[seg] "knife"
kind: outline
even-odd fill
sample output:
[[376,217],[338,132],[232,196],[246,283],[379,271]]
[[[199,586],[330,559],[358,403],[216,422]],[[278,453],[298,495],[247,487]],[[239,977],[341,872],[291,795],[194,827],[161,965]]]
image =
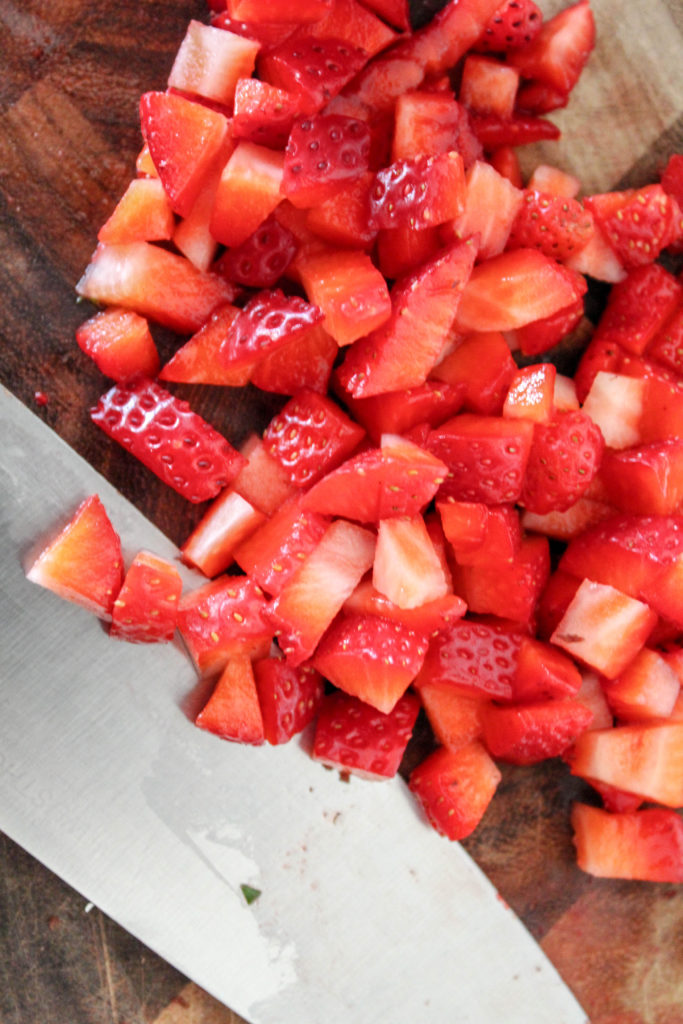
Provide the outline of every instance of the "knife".
[[[113,640],[92,615],[25,580],[24,570],[35,547],[65,522],[83,497],[98,492],[121,538],[127,560],[143,546],[171,559],[179,556],[172,543],[37,417],[3,388],[0,392],[0,554],[3,585],[0,600],[0,828],[95,905],[207,991],[253,1024],[488,1024],[585,1024],[586,1016],[543,952],[462,847],[441,838],[424,822],[403,780],[346,782],[310,759],[303,740],[278,747],[241,747],[195,728],[189,711],[196,683],[191,663],[180,645],[131,645]],[[261,892],[255,902],[246,901],[242,886]]]

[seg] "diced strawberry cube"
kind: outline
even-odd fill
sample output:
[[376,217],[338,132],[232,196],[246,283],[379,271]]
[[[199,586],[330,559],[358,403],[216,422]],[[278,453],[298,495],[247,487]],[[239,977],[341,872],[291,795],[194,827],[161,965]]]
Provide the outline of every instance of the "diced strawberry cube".
[[344,611],[350,614],[373,615],[401,623],[409,627],[431,635],[463,616],[466,611],[466,605],[460,597],[450,593],[441,598],[423,604],[413,609],[401,609],[375,588],[370,580],[362,580],[345,602]]
[[478,259],[482,261],[502,253],[507,243],[511,229],[523,201],[523,192],[504,177],[490,164],[482,160],[475,160],[467,170],[463,213],[455,219],[450,227],[456,237],[465,238],[479,235]]
[[232,105],[237,81],[241,78],[248,78],[254,72],[259,43],[221,28],[206,25],[196,20],[191,20],[177,53],[168,80],[169,87],[210,100],[228,107]]
[[463,620],[454,623],[433,637],[422,668],[416,682],[418,687],[425,683],[447,683],[466,695],[506,700],[512,699],[519,645],[524,634],[503,624]]
[[351,45],[346,40],[328,37],[307,38],[297,33],[264,54],[259,61],[259,75],[262,80],[295,96],[300,114],[311,115],[322,109],[367,62],[369,56],[364,48]]
[[261,745],[264,741],[264,730],[251,661],[247,655],[236,653],[230,659],[225,666],[208,701],[195,719],[195,725],[226,740],[253,745]]
[[80,348],[93,359],[101,373],[117,381],[123,381],[140,374],[154,378],[159,371],[160,362],[157,349],[146,319],[133,311],[111,307],[96,314],[79,326],[76,332],[76,340]]
[[265,740],[272,745],[284,743],[303,730],[317,715],[324,694],[324,683],[319,673],[309,665],[293,667],[280,657],[270,657],[253,662],[253,669],[263,722]]
[[668,515],[675,512],[683,499],[683,440],[672,439],[629,448],[616,452],[608,452],[602,461],[600,475],[608,499],[615,507],[625,511],[643,515]]
[[435,737],[441,745],[456,750],[482,736],[482,713],[488,702],[488,698],[465,696],[446,682],[438,683],[422,682],[415,686]]
[[617,678],[605,683],[604,689],[607,700],[615,716],[621,721],[644,721],[654,719],[667,718],[672,712],[680,691],[680,681],[675,671],[657,651],[644,647]]
[[551,363],[541,363],[519,369],[511,380],[503,406],[502,413],[504,417],[529,419],[535,422],[547,422],[551,417],[554,407],[554,388],[556,376],[556,366]]
[[320,114],[310,117],[297,119],[291,131],[285,152],[281,193],[296,207],[303,208],[314,206],[330,198],[343,186],[363,176],[368,170],[370,151],[370,129],[364,121],[339,114]]
[[503,117],[510,117],[513,113],[520,75],[517,69],[487,57],[471,54],[464,61],[458,99],[468,108],[477,113],[489,114],[493,113]]
[[235,549],[234,556],[241,568],[247,573],[270,595],[277,595],[321,540],[329,525],[329,520],[315,513],[301,511],[300,502],[290,501],[279,509]]
[[400,608],[410,609],[446,596],[449,591],[449,582],[421,515],[386,518],[379,521],[376,550],[373,566],[373,586]]
[[273,211],[282,199],[280,188],[283,180],[283,154],[260,145],[240,140],[224,168],[217,188],[211,220],[211,231],[216,240],[228,246],[238,246],[245,242]]
[[497,563],[459,565],[454,570],[454,589],[463,599],[472,613],[493,615],[511,620],[524,628],[533,628],[536,605],[548,581],[550,573],[550,554],[547,537],[529,535],[522,538],[519,548],[510,559]]
[[354,250],[332,250],[313,253],[297,261],[297,268],[309,300],[322,310],[324,327],[340,346],[344,346],[380,327],[391,315],[391,300],[386,282],[365,252]]
[[571,816],[578,866],[589,874],[600,877],[659,882],[680,883],[683,879],[683,823],[679,815],[670,810],[654,808],[637,811],[614,813],[582,803],[574,803]]
[[234,559],[234,554],[240,543],[257,530],[266,521],[266,516],[252,505],[232,488],[226,488],[213,502],[181,548],[184,560],[198,569],[208,577],[214,577],[228,569]]
[[345,402],[356,420],[364,426],[372,440],[378,445],[383,434],[405,435],[413,426],[426,423],[436,427],[453,416],[461,407],[466,387],[462,383],[455,385],[430,379],[421,386],[361,399],[351,399],[345,396]]
[[234,138],[279,150],[284,149],[298,111],[296,97],[282,89],[256,78],[240,78],[236,84],[231,129]]
[[183,584],[177,569],[172,563],[148,551],[139,551],[129,567],[113,607],[110,635],[132,643],[169,642],[173,639],[177,618],[177,610]]
[[159,178],[138,178],[132,180],[111,215],[98,231],[98,241],[105,243],[123,243],[139,241],[159,241],[170,240],[174,234],[175,220],[170,201]]
[[219,352],[234,321],[241,311],[230,303],[224,303],[215,310],[203,325],[185,344],[181,346],[164,366],[159,374],[159,379],[167,381],[237,387],[246,385],[249,380],[250,366],[233,368],[225,365],[219,358]]
[[490,754],[498,760],[520,765],[533,764],[563,754],[567,749],[588,727],[592,719],[592,712],[580,701],[569,698],[561,698],[504,707],[491,704],[485,708],[482,715],[483,727],[483,741]]
[[453,351],[435,366],[432,372],[434,378],[454,386],[464,387],[465,391],[463,405],[466,410],[485,416],[501,415],[507,392],[517,372],[517,367],[505,338],[500,332],[472,333],[458,344]]
[[524,637],[520,644],[513,686],[515,702],[539,701],[576,696],[581,688],[582,680],[581,673],[573,660],[552,645],[532,637]]
[[460,840],[471,834],[480,822],[493,797],[502,776],[500,772],[482,744],[476,740],[456,750],[440,747],[425,759],[411,774],[409,784],[411,790],[421,805],[427,818],[436,831],[452,840]]
[[334,692],[323,699],[318,717],[312,753],[314,758],[326,765],[370,779],[380,779],[392,777],[396,774],[414,727],[420,705],[416,695],[406,693],[400,698],[390,713],[386,714],[345,693]]

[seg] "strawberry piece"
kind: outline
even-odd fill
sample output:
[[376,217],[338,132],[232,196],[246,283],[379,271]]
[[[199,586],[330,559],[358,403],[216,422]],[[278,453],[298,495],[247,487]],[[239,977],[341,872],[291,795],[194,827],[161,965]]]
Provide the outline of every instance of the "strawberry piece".
[[242,569],[246,572],[270,595],[277,595],[321,540],[329,525],[329,520],[314,513],[303,512],[297,502],[290,502],[277,511],[235,549],[235,558]]
[[653,720],[668,718],[672,713],[680,692],[680,681],[678,675],[661,654],[651,648],[643,648],[616,679],[606,682],[603,687],[611,711],[621,722]]
[[501,146],[490,155],[490,164],[500,175],[506,179],[516,188],[521,190],[524,185],[518,156],[514,147],[510,146]]
[[532,637],[524,637],[520,643],[513,685],[513,694],[515,702],[546,701],[576,696],[581,688],[582,678],[580,671],[572,660],[552,645]]
[[395,280],[411,273],[424,264],[436,257],[443,246],[440,227],[416,229],[408,226],[381,230],[376,234],[377,242],[377,260],[380,271],[387,278]]
[[582,871],[597,877],[675,883],[683,882],[683,821],[674,811],[657,808],[618,813],[614,813],[577,802],[572,805],[571,821],[574,832],[573,840],[576,848],[577,864]]
[[308,227],[317,237],[337,246],[367,249],[371,248],[377,237],[377,231],[369,225],[367,214],[369,192],[373,176],[370,170],[349,184],[342,186],[332,197],[307,210],[306,223]]
[[346,251],[334,250],[325,250],[302,257],[296,264],[307,295],[312,303],[322,310],[324,327],[339,346],[347,345],[381,326],[391,316],[391,302],[387,285],[382,275],[365,252],[355,249]]
[[605,455],[600,470],[600,478],[605,490],[606,499],[614,506],[624,511],[645,515],[669,515],[675,512],[683,499],[683,439],[673,439],[636,446],[618,452],[610,451]]
[[376,589],[400,608],[411,609],[446,596],[449,590],[449,581],[439,556],[432,541],[422,515],[383,518],[379,523],[372,581]]
[[465,203],[463,214],[453,222],[452,229],[456,237],[464,238],[479,235],[478,259],[481,261],[500,254],[506,246],[512,225],[523,202],[523,192],[500,174],[494,167],[482,160],[477,160],[469,168],[466,178]]
[[471,112],[470,123],[473,134],[483,148],[488,151],[494,151],[504,146],[515,147],[545,141],[556,141],[561,135],[560,129],[552,122],[541,117],[517,113],[507,117],[503,117],[496,113],[481,113]]
[[131,309],[179,333],[196,332],[217,308],[235,298],[234,286],[218,275],[202,272],[181,256],[145,241],[113,245],[99,244],[76,288],[79,295],[101,306],[119,306]]
[[351,45],[345,40],[334,38],[307,38],[297,33],[262,56],[259,62],[259,72],[261,79],[295,96],[300,114],[311,115],[322,109],[367,62],[368,54],[365,49]]
[[464,209],[465,183],[462,157],[455,151],[437,155],[397,161],[377,172],[370,190],[370,225],[378,229],[405,226],[420,228],[438,225],[459,216]]
[[489,701],[485,698],[464,696],[447,683],[435,683],[423,682],[416,686],[423,707],[435,737],[440,745],[456,750],[477,739],[482,737],[482,711]]
[[355,419],[364,426],[373,442],[379,444],[383,434],[404,434],[419,423],[437,426],[454,415],[461,408],[465,389],[464,385],[428,380],[422,385],[408,389],[360,399],[345,399],[347,404]]
[[273,634],[272,628],[265,622],[264,615],[267,604],[266,598],[256,583],[249,576],[229,576],[225,575],[183,595],[178,606],[178,629],[199,673],[204,677],[221,671],[230,659],[241,654],[250,657],[265,657],[268,653]]
[[261,23],[290,24],[314,22],[325,16],[332,4],[332,0],[227,0],[227,10],[232,18],[254,23],[258,25]]
[[464,333],[512,330],[552,315],[565,308],[585,292],[586,282],[581,276],[563,267],[552,258],[532,248],[521,248],[501,254],[476,265],[465,286],[456,317],[456,328]]
[[297,492],[283,467],[267,452],[263,440],[254,433],[250,433],[239,451],[246,460],[246,464],[240,471],[233,481],[234,490],[267,516],[271,516]]
[[683,807],[683,722],[666,722],[619,725],[608,729],[587,731],[577,741],[568,758],[572,774],[611,785],[650,801],[674,808]]
[[265,515],[246,500],[232,488],[226,488],[213,502],[181,548],[184,560],[201,571],[206,576],[212,578],[229,568],[233,561],[235,551],[242,541],[256,531],[266,519]]
[[293,667],[280,657],[269,657],[252,663],[263,723],[265,741],[273,745],[283,744],[301,732],[317,715],[324,693],[324,682],[319,673],[310,665]]
[[106,621],[110,621],[114,604],[123,580],[123,563],[120,540],[110,521],[102,502],[97,495],[92,495],[83,501],[56,538],[52,539],[32,563],[26,574],[29,580],[52,591],[63,599],[76,603]]
[[394,516],[412,516],[421,511],[432,499],[443,481],[446,470],[442,461],[410,441],[389,436],[381,448],[368,449],[353,457],[321,479],[306,493],[303,502],[305,508],[326,515],[342,516],[363,522],[372,523]]
[[394,116],[394,129],[391,147],[391,160],[396,161],[414,159],[455,151],[461,155],[465,169],[469,168],[474,161],[483,157],[482,148],[472,131],[468,113],[463,104],[457,102],[450,91],[438,92],[422,90],[409,90],[397,98]]
[[138,178],[132,180],[111,215],[98,232],[98,241],[105,243],[122,243],[138,241],[163,241],[171,239],[174,232],[175,220],[170,202],[162,184],[158,178]]
[[219,351],[233,322],[240,312],[238,308],[230,303],[225,303],[214,311],[212,315],[203,325],[185,344],[181,346],[164,366],[159,374],[159,379],[167,381],[237,387],[246,385],[249,380],[250,366],[234,368],[223,365],[218,356]]
[[459,565],[484,565],[495,566],[514,558],[520,548],[521,534],[519,517],[514,507],[510,505],[491,506],[479,503],[456,501],[452,499],[447,501],[438,501],[437,506],[444,532]]
[[282,192],[294,206],[301,208],[314,206],[333,196],[342,186],[362,176],[368,169],[370,150],[370,129],[364,121],[339,114],[319,114],[313,117],[296,120],[291,131],[285,152]]
[[493,114],[507,119],[513,115],[519,83],[519,73],[513,68],[487,57],[470,54],[464,62],[459,93],[459,99],[469,110],[477,114]]
[[141,551],[136,555],[127,572],[113,607],[110,635],[132,643],[169,642],[173,639],[176,625],[178,603],[181,595],[182,583],[179,573],[173,564],[147,551]]
[[261,745],[264,741],[264,727],[250,658],[244,654],[234,654],[225,666],[208,701],[195,719],[195,723],[198,727],[213,733],[225,740],[253,745]]
[[530,419],[538,423],[545,423],[550,420],[554,411],[554,389],[557,373],[555,365],[551,363],[540,363],[518,369],[511,382],[504,403],[502,413],[505,417]]
[[176,55],[168,80],[169,88],[198,96],[229,108],[233,103],[237,81],[241,78],[249,78],[254,71],[259,47],[258,42],[193,19],[190,22]]
[[630,271],[622,281],[615,284],[611,290],[606,307],[594,334],[595,343],[619,346],[636,355],[641,355],[683,299],[683,286],[674,276],[659,264],[648,263]]
[[209,6],[218,12],[210,19],[213,26],[243,37],[260,42],[262,51],[279,44],[297,30],[296,18],[286,22],[276,21],[250,20],[233,17],[227,9],[224,0],[209,0]]
[[652,263],[680,232],[680,209],[674,199],[658,184],[645,186],[639,189],[586,197],[585,205],[592,212],[596,222],[621,263],[627,270]]
[[368,615],[346,615],[335,622],[323,637],[313,658],[313,664],[323,676],[344,692],[359,699],[387,715],[392,711],[420,670],[428,645],[427,636],[400,623]]
[[285,147],[298,111],[296,98],[284,90],[255,78],[242,78],[236,84],[233,115],[231,129],[233,137],[278,150]]
[[646,350],[647,355],[675,373],[678,377],[683,377],[683,305],[679,305],[663,324],[648,344]]
[[375,588],[370,580],[362,580],[344,604],[344,611],[351,614],[376,616],[401,623],[408,627],[430,635],[447,626],[455,620],[460,618],[466,613],[466,605],[460,597],[450,593],[412,609],[401,609]]
[[419,802],[429,822],[438,833],[454,841],[463,839],[472,833],[481,821],[502,778],[501,773],[481,743],[476,741],[454,750],[440,746],[414,769],[409,780],[409,787]]
[[410,31],[411,26],[408,0],[364,0],[365,5],[377,13],[380,17],[399,30]]
[[564,9],[544,23],[540,31],[530,44],[508,55],[508,61],[519,70],[523,78],[541,81],[559,93],[568,94],[574,88],[595,44],[595,24],[589,0],[580,1]]
[[325,330],[321,323],[308,330],[296,335],[293,339],[259,360],[250,373],[251,383],[257,388],[278,394],[293,396],[304,388],[322,394],[326,393],[338,349],[336,342]]
[[482,712],[484,744],[494,758],[513,764],[524,765],[534,764],[552,757],[560,756],[588,727],[592,719],[592,712],[579,701],[568,698],[550,700],[510,707],[488,706]]
[[562,618],[553,631],[550,641],[563,649],[573,657],[611,679],[619,675],[646,642],[657,621],[656,613],[646,604],[610,586],[585,578],[576,591]]
[[156,383],[145,378],[137,378],[129,383],[116,385],[102,397],[91,413],[92,420],[107,434],[138,459],[164,482],[192,502],[200,502],[216,496],[238,473],[246,460],[213,427],[190,409],[188,403],[176,398]]
[[512,49],[519,49],[530,45],[541,30],[543,23],[542,13],[533,0],[504,0],[487,23],[480,37],[472,48],[482,52],[505,53]]
[[585,246],[594,232],[593,217],[578,200],[535,190],[527,189],[524,195],[524,200],[512,226],[507,245],[508,249],[521,248],[538,248],[541,252],[562,262]]
[[364,435],[363,429],[352,421],[336,404],[327,397],[308,390],[300,390],[270,422],[264,433],[263,438],[267,450],[286,471],[292,483],[297,487],[308,488],[341,463],[358,446]]
[[374,557],[375,539],[370,532],[356,525],[340,519],[331,524],[317,545],[283,587],[269,608],[269,619],[273,624],[281,647],[288,661],[296,666],[311,657],[324,633],[371,565]]
[[216,191],[210,222],[211,233],[215,240],[229,247],[239,246],[249,238],[275,209],[282,199],[281,189],[284,159],[283,154],[248,141],[240,140],[237,144],[221,174]]
[[491,416],[501,414],[507,392],[517,371],[517,367],[505,338],[499,331],[468,335],[452,352],[439,362],[432,372],[432,376],[455,387],[465,388],[463,407],[468,411]]
[[101,373],[118,381],[123,381],[140,374],[154,378],[159,371],[160,362],[158,353],[146,319],[135,312],[116,308],[109,308],[98,313],[80,325],[76,332],[76,341],[80,348],[92,358]]
[[260,291],[247,303],[229,326],[218,353],[219,359],[224,365],[233,370],[245,367],[251,367],[261,359],[289,342],[294,338],[322,321],[323,314],[321,310],[298,296],[286,296],[280,289]]
[[520,500],[534,428],[530,421],[504,419],[500,417],[463,413],[448,421],[429,435],[427,449],[448,466],[448,475],[439,492],[439,498],[451,497],[458,501],[477,502],[493,505],[512,503]]
[[417,697],[409,693],[403,695],[390,713],[386,714],[345,693],[339,692],[326,696],[323,700],[318,717],[312,753],[314,759],[326,765],[369,779],[382,779],[392,777],[396,774],[414,727],[420,705]]
[[554,510],[566,511],[586,491],[599,469],[604,452],[604,440],[600,430],[584,412],[577,410],[557,414],[550,422],[535,424],[520,501],[529,510],[540,514]]
[[522,538],[518,551],[508,560],[496,566],[491,564],[467,565],[458,566],[454,573],[454,588],[463,598],[471,612],[504,617],[528,629],[533,629],[536,605],[548,581],[550,573],[550,556],[547,538],[540,536],[531,536]]
[[140,103],[140,115],[142,132],[156,170],[175,212],[184,217],[189,213],[210,171],[214,159],[225,142],[228,126],[226,117],[202,104],[172,93],[149,92],[142,95]]
[[390,319],[381,327],[353,345],[339,371],[339,380],[355,399],[418,386],[424,383],[442,350],[476,257],[476,246],[467,241],[450,247],[394,285],[391,294],[393,310]]
[[[369,58],[386,48],[397,39],[397,33],[371,10],[372,4],[362,3],[357,0],[334,0],[328,13],[316,22],[297,28],[297,36],[313,36],[317,38],[340,40],[355,48],[363,48]],[[399,0],[398,6],[406,7],[406,0]],[[386,18],[392,24],[391,18]]]
[[292,232],[271,215],[242,244],[227,251],[220,260],[220,268],[230,280],[254,288],[272,288],[284,273],[297,252],[298,244]]
[[507,333],[510,344],[518,347],[523,356],[543,354],[566,338],[570,333],[579,327],[584,315],[584,298],[580,296],[553,314],[539,319]]
[[425,683],[442,683],[450,685],[462,694],[478,697],[486,696],[498,700],[510,700],[513,696],[516,665],[520,643],[524,634],[503,624],[492,622],[462,620],[454,623],[433,637],[423,665],[415,683],[418,687]]

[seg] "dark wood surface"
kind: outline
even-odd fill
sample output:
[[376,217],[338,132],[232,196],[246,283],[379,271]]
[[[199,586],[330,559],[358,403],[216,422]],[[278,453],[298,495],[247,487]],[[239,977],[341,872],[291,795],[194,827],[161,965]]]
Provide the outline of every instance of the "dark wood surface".
[[[184,539],[201,512],[159,484],[91,425],[87,411],[107,385],[74,343],[74,331],[91,310],[76,302],[74,287],[94,247],[96,232],[130,179],[140,143],[136,104],[143,90],[162,88],[189,18],[206,18],[203,0],[52,0],[0,0],[1,61],[0,75],[0,379],[178,543]],[[568,821],[569,805],[581,786],[556,762],[535,768],[507,770],[483,825],[465,845],[542,945],[584,1005],[594,1024],[683,1024],[683,887],[593,880],[575,868]],[[238,1018],[211,1001],[4,836],[0,838],[0,1023],[5,1024],[175,1024],[180,1021],[233,1022]],[[594,0],[600,42],[571,109],[556,117],[566,133],[554,150],[530,151],[524,161],[554,160],[581,176],[588,192],[647,182],[671,151],[682,150],[682,9],[679,0],[623,5],[621,0]],[[249,430],[263,427],[280,401],[248,389],[176,388],[237,445]],[[179,343],[165,332],[155,333],[163,357]],[[542,5],[549,13],[564,5],[558,1]],[[37,391],[47,395],[46,405],[36,403]]]

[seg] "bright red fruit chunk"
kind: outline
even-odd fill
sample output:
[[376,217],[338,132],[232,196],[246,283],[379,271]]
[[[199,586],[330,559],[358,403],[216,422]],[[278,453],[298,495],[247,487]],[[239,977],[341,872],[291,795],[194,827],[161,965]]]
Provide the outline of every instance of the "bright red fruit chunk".
[[578,867],[593,876],[657,882],[683,883],[683,821],[675,811],[658,808],[614,813],[582,803],[574,803],[571,816]]
[[273,745],[284,743],[300,732],[316,717],[324,692],[324,681],[318,672],[309,665],[291,666],[282,657],[269,657],[254,662],[253,668],[266,741]]
[[281,277],[295,255],[298,248],[297,240],[291,231],[279,222],[275,216],[271,214],[245,242],[225,253],[221,260],[221,271],[230,279],[244,285],[257,288],[272,288]]
[[265,81],[297,96],[300,113],[308,115],[315,113],[340,92],[343,87],[366,63],[368,55],[364,49],[352,46],[343,40],[332,38],[307,38],[296,35],[269,51],[259,62],[259,73]]
[[586,413],[576,410],[557,414],[553,420],[535,425],[520,501],[528,510],[540,514],[554,510],[565,511],[584,494],[599,469],[605,445],[602,433]]
[[134,643],[157,642],[168,642],[172,640],[176,626],[178,605],[182,588],[182,582],[176,567],[171,563],[148,551],[141,551],[135,557],[128,570],[113,607],[110,635]]
[[482,744],[476,740],[455,750],[444,747],[438,748],[421,763],[411,774],[409,782],[410,789],[419,801],[428,819],[436,831],[452,840],[460,840],[471,834],[480,822],[493,796],[502,777],[500,772]]
[[484,52],[505,53],[509,50],[528,46],[541,30],[543,22],[542,12],[532,0],[504,0],[488,22],[482,34],[473,49]]
[[322,114],[296,121],[291,131],[285,152],[282,192],[296,207],[311,207],[332,197],[342,186],[359,177],[368,169],[370,150],[370,129],[366,122],[339,114]]
[[252,298],[240,312],[229,327],[219,351],[219,359],[226,365],[234,369],[244,366],[249,366],[291,341],[296,337],[321,322],[323,315],[320,309],[298,296],[286,296],[280,289],[270,291],[262,291]]
[[389,714],[385,714],[353,697],[341,692],[336,692],[324,697],[318,717],[312,756],[326,765],[356,774],[368,779],[380,779],[395,776],[415,724],[420,707],[419,699],[409,692],[401,698]]

